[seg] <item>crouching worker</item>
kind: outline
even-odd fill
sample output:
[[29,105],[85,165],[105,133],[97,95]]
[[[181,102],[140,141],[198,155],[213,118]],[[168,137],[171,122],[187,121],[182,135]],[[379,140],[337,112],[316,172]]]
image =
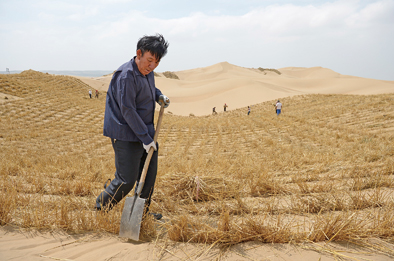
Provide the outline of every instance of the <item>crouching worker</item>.
[[[154,69],[158,66],[161,59],[167,52],[168,44],[162,35],[158,34],[154,36],[145,36],[138,40],[136,56],[124,64],[114,73],[107,92],[104,120],[104,126],[103,135],[111,138],[115,156],[115,177],[102,193],[97,197],[95,208],[99,210],[109,210],[126,196],[132,189],[140,177],[148,151],[152,146],[155,150],[151,159],[146,178],[140,197],[146,199],[146,212],[148,212],[156,178],[158,161],[157,145],[152,141],[155,133],[154,122],[154,115],[156,103],[164,103],[164,107],[168,107],[170,100],[155,86]],[[160,219],[162,214],[153,214],[156,219]]]

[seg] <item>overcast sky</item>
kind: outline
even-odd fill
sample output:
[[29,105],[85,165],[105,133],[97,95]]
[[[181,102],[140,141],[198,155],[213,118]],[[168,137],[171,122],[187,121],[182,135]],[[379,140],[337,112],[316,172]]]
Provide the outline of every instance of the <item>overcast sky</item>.
[[394,0],[356,0],[326,1],[298,0],[294,1],[276,0],[167,0],[163,1],[135,0],[0,0],[0,71],[11,70],[114,70],[134,56],[137,41],[141,36],[159,33],[163,34],[170,44],[167,56],[163,58],[156,72],[175,71],[204,67],[226,61],[237,66],[258,68],[307,67],[322,66],[343,74],[385,80],[394,80]]

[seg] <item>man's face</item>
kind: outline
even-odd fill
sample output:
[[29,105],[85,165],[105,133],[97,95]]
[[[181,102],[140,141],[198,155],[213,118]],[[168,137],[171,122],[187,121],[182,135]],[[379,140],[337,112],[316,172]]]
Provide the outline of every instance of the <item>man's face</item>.
[[151,72],[158,66],[160,61],[157,60],[155,56],[154,56],[148,51],[146,51],[142,56],[142,53],[140,49],[137,51],[136,63],[139,70],[141,74],[142,74],[145,76]]

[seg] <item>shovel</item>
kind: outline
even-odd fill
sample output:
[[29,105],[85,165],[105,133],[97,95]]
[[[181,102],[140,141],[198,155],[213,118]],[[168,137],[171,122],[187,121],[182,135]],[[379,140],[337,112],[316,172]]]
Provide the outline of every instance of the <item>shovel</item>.
[[[140,198],[140,195],[143,187],[150,162],[152,156],[155,149],[151,147],[149,151],[146,159],[144,165],[138,185],[136,189],[133,197],[127,197],[125,200],[124,206],[121,218],[119,236],[131,239],[137,241],[139,240],[139,236],[142,218],[145,206],[146,199]],[[159,115],[156,129],[154,137],[154,142],[156,144],[159,131],[164,112],[164,103],[162,103]]]

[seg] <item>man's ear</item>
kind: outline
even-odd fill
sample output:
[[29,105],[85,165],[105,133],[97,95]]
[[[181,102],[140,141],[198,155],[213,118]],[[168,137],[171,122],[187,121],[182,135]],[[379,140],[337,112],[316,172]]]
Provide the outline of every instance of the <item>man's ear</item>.
[[139,60],[142,56],[142,52],[141,49],[138,49],[136,55],[137,53],[137,57]]

